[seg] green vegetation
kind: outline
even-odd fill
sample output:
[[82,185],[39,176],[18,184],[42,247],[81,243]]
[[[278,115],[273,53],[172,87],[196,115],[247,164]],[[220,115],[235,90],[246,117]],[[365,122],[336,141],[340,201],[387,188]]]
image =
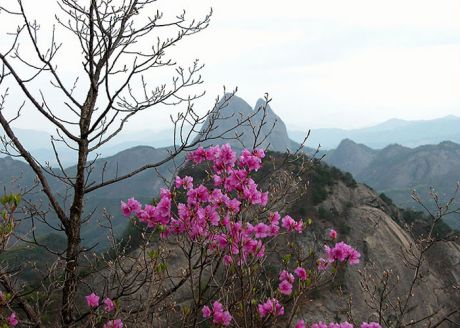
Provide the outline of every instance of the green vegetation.
[[350,173],[345,173],[338,169],[318,161],[314,161],[312,170],[309,175],[309,181],[313,186],[311,195],[312,199],[313,205],[317,205],[326,199],[328,195],[328,189],[334,185],[339,181],[341,181],[347,186],[351,188],[357,187],[357,184]]
[[[413,230],[416,236],[425,236],[429,233],[431,226],[432,218],[423,212],[421,211],[416,211],[409,209],[400,209],[401,217],[403,224],[407,224],[413,227]],[[444,221],[440,220],[435,226],[433,232],[434,236],[441,238],[443,238],[453,233],[453,231]]]
[[392,199],[388,197],[385,193],[381,193],[379,196],[387,205],[391,206],[395,206]]
[[18,271],[21,278],[25,280],[33,282],[38,281],[39,277],[39,272],[46,272],[46,268],[56,260],[56,256],[51,256],[46,248],[47,248],[56,252],[61,252],[65,249],[66,241],[65,237],[62,235],[53,233],[37,240],[38,244],[43,246],[31,244],[24,244],[4,251],[0,256],[0,261],[3,262],[3,265],[9,267],[11,270]]

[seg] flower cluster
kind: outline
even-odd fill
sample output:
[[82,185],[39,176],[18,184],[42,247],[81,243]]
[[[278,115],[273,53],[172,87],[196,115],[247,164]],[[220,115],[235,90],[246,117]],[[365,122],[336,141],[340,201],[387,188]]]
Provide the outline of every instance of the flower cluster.
[[204,318],[208,318],[212,317],[213,319],[213,323],[219,325],[225,326],[229,326],[233,318],[229,311],[224,311],[223,305],[219,302],[215,301],[212,306],[212,310],[209,306],[204,306],[202,309],[202,313]]
[[162,188],[161,191],[161,198],[159,203],[155,206],[148,204],[143,208],[139,201],[135,200],[134,198],[130,198],[127,202],[121,202],[121,207],[122,213],[126,216],[130,216],[133,212],[141,223],[145,223],[149,228],[153,228],[160,224],[163,225],[168,224],[170,219],[171,205],[171,194],[169,190]]
[[[338,323],[334,323],[332,322],[328,324],[321,322],[311,324],[310,328],[354,328],[353,324],[349,323],[345,321],[346,322]],[[360,325],[360,328],[381,328],[380,324],[373,322],[369,323],[365,322]],[[309,327],[305,324],[304,320],[298,320],[295,326],[295,328],[305,328]]]
[[329,263],[330,262],[338,261],[341,262],[347,261],[350,265],[359,264],[360,253],[349,245],[343,242],[339,242],[332,248],[326,245],[325,248]]
[[258,311],[261,318],[263,318],[268,315],[276,316],[280,316],[284,314],[284,308],[277,299],[271,298],[272,299],[268,299],[265,303],[261,304],[258,305]]
[[[343,242],[338,242],[332,247],[325,245],[324,247],[327,258],[319,258],[317,262],[317,269],[320,271],[325,271],[329,268],[331,264],[339,262],[345,262],[351,265],[354,265],[359,263],[361,255],[358,251],[351,246]],[[333,229],[329,229],[329,237],[333,240],[337,240],[337,232]]]
[[[288,295],[290,295],[292,292],[293,285],[295,281],[295,278],[293,274],[288,272],[287,270],[282,270],[279,276],[279,280],[280,282],[278,288],[281,294]],[[304,281],[308,279],[308,275],[306,270],[305,269],[301,267],[297,267],[294,271],[294,272],[299,280]]]
[[[218,254],[226,266],[249,264],[265,258],[265,245],[267,241],[284,233],[301,233],[304,228],[303,222],[286,215],[282,218],[279,212],[267,212],[259,216],[246,217],[244,209],[252,206],[265,208],[268,202],[268,192],[261,191],[255,181],[251,178],[250,173],[261,168],[263,159],[265,155],[263,150],[243,150],[238,157],[228,144],[205,149],[201,147],[188,154],[188,160],[196,165],[209,162],[208,178],[204,183],[198,183],[190,176],[176,177],[174,186],[171,190],[161,189],[159,202],[155,205],[143,205],[133,198],[121,203],[121,210],[126,217],[134,216],[140,222],[146,224],[148,228],[159,228],[162,238],[173,236],[184,238],[190,243],[199,245],[210,254]],[[326,247],[327,259],[319,259],[318,269],[327,269],[332,262],[358,263],[360,255],[357,251],[341,241],[332,248]],[[296,279],[299,280],[299,289],[308,285],[300,283],[309,280],[309,274],[305,268],[299,266],[292,273],[287,270],[281,271],[279,275],[278,295],[291,295]],[[211,305],[202,307],[202,314],[205,319],[212,318],[214,325],[229,326],[234,318],[218,300]],[[283,316],[285,309],[279,301],[272,296],[257,306],[260,318]],[[89,307],[99,307],[99,298],[87,300]],[[328,235],[333,241],[338,236],[334,229]],[[342,326],[330,326],[325,328],[349,328],[343,322]],[[306,327],[303,321],[299,321],[296,328]],[[104,328],[117,327],[114,322]],[[177,210],[172,211],[172,203]],[[180,197],[185,194],[185,200]]]
[[[19,321],[15,312],[11,312],[6,318],[6,323],[8,327],[15,327],[19,322]],[[11,295],[8,293],[3,293],[1,290],[0,292],[0,310],[2,310],[2,307],[8,303],[11,298]],[[2,320],[0,320],[0,323],[4,321]]]
[[15,312],[12,312],[7,318],[7,322],[10,327],[15,327],[19,322],[18,320]]
[[[250,151],[246,149],[238,157],[228,144],[205,149],[199,148],[188,155],[188,159],[196,165],[206,161],[210,162],[212,170],[210,177],[213,187],[209,188],[202,184],[194,185],[193,177],[175,177],[175,188],[171,191],[162,188],[159,201],[156,206],[150,205],[143,206],[133,198],[121,203],[121,210],[125,216],[135,215],[139,221],[145,223],[151,229],[161,224],[162,237],[165,238],[170,235],[186,236],[189,240],[207,247],[210,251],[221,252],[226,265],[246,263],[249,257],[261,259],[265,254],[265,245],[263,239],[278,236],[282,227],[287,232],[295,231],[300,233],[303,229],[303,222],[295,220],[287,215],[282,218],[278,212],[270,213],[266,219],[261,219],[255,223],[242,220],[239,214],[244,206],[254,205],[264,207],[268,201],[268,192],[259,191],[258,186],[250,176],[250,172],[258,170],[265,155],[263,150]],[[186,202],[178,202],[177,207],[177,213],[172,213],[171,204],[175,196],[182,191],[186,193]]]
[[[103,310],[107,313],[113,312],[115,310],[116,306],[114,302],[109,297],[105,298],[101,305],[100,300],[100,296],[94,293],[92,293],[84,297],[86,301],[88,307],[92,310],[94,310],[98,308],[103,304]],[[108,320],[103,326],[103,328],[121,328],[123,327],[123,323],[121,319],[115,319],[111,320]]]
[[280,274],[279,277],[280,282],[278,288],[281,294],[288,295],[292,293],[293,284],[295,279],[293,275],[284,269]]

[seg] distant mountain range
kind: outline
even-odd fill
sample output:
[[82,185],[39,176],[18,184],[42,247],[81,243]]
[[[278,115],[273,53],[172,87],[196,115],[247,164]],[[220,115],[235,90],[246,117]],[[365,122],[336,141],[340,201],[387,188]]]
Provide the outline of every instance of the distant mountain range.
[[[312,129],[306,146],[316,149],[319,144],[323,150],[329,150],[337,148],[343,139],[349,139],[374,149],[381,149],[392,144],[397,144],[407,147],[415,147],[428,144],[437,144],[443,141],[451,141],[460,144],[460,117],[451,115],[445,117],[431,120],[409,121],[393,119],[371,127],[351,130],[339,129]],[[159,131],[147,130],[123,132],[118,135],[109,143],[103,146],[99,151],[102,157],[111,156],[121,151],[137,146],[143,145],[158,148],[167,147],[173,144],[173,129],[167,129]],[[288,130],[283,122],[268,104],[266,122],[261,132],[266,134],[276,121],[277,123],[273,129],[270,140],[273,149],[282,150],[294,148],[303,141],[308,131]],[[19,128],[15,130],[19,138],[35,157],[42,161],[49,161],[51,165],[57,165],[51,146],[49,133],[35,130]],[[222,111],[214,134],[221,133],[230,127],[235,125],[236,121],[252,115],[260,107],[264,105],[264,99],[259,99],[254,108],[241,98],[234,96],[229,104]],[[253,137],[249,124],[245,124],[238,129],[224,135],[234,146],[242,144],[231,140],[236,134],[244,134],[243,141],[244,145],[250,145]],[[61,143],[55,143],[61,155],[61,161],[66,166],[72,165],[76,158],[76,153]],[[253,123],[261,119],[261,114],[253,117]],[[0,136],[5,135],[0,127]],[[269,143],[265,142],[264,147]]]
[[[377,125],[366,128],[349,130],[341,129],[312,129],[308,142],[311,147],[315,147],[321,143],[322,149],[328,150],[336,148],[343,139],[349,139],[375,149],[380,149],[392,144],[396,143],[406,147],[415,147],[428,144],[436,144],[447,140],[460,143],[460,117],[451,115],[446,117],[430,120],[408,121],[397,119],[392,119]],[[301,142],[308,131],[308,127],[303,131],[289,131],[289,135],[294,141]]]
[[[380,150],[371,149],[365,145],[357,143],[349,139],[344,139],[337,148],[328,152],[324,159],[327,163],[350,173],[360,182],[364,182],[376,190],[384,193],[394,201],[399,207],[406,208],[421,209],[411,197],[411,191],[415,190],[429,207],[433,208],[434,204],[429,194],[430,186],[434,187],[441,200],[447,201],[449,197],[453,195],[457,183],[460,179],[460,145],[446,140],[436,145],[425,145],[414,148],[410,148],[395,144],[390,145]],[[449,223],[460,228],[460,215],[452,218]],[[460,194],[457,194],[457,206],[460,206]]]
[[[377,150],[350,140],[345,140],[334,150],[327,152],[324,161],[352,174],[358,181],[363,182],[393,199],[397,205],[404,207],[413,207],[414,203],[410,198],[411,189],[416,188],[426,200],[428,187],[432,185],[438,189],[441,195],[448,195],[460,178],[460,146],[452,142],[443,142],[437,145],[422,146],[413,149],[397,145],[391,145]],[[113,220],[115,232],[119,235],[124,229],[127,221],[119,215],[120,200],[135,196],[142,201],[148,201],[158,195],[159,189],[166,182],[153,170],[148,170],[130,179],[90,193],[86,199],[88,209],[98,208],[94,219],[83,227],[83,243],[88,247],[98,242],[102,248],[109,241],[102,240],[98,222],[102,225],[104,221],[101,209],[105,208],[116,218]],[[141,166],[164,158],[168,151],[167,147],[152,148],[153,139],[162,141],[163,133],[153,134],[148,131],[142,131],[119,139],[118,143],[107,148],[103,158],[99,158],[94,164],[89,183],[93,181],[100,182],[102,178],[107,179],[126,173]],[[203,146],[230,142],[235,148],[252,147],[254,143],[254,131],[249,123],[245,123],[235,130],[227,131],[238,122],[252,116],[252,124],[256,126],[263,116],[256,110],[266,104],[261,98],[253,108],[242,99],[234,96],[222,110],[216,121],[217,125],[209,136],[224,135],[224,139],[206,141]],[[299,143],[290,139],[285,124],[269,105],[266,105],[266,123],[259,132],[263,142],[259,145],[281,153],[297,148]],[[8,192],[15,191],[33,184],[36,177],[26,163],[9,157],[2,157],[0,161],[0,187]],[[44,145],[49,144],[49,135],[38,131],[18,129],[18,134],[27,146],[35,150],[41,159],[49,160],[52,166],[51,153]],[[412,131],[417,131],[412,123],[405,124],[394,121],[379,126],[374,131],[382,140],[389,137],[386,129],[400,129],[399,136],[407,128]],[[158,171],[165,178],[171,178],[185,158],[183,153],[176,160],[160,167]],[[49,176],[51,187],[61,198],[61,202],[65,203],[66,190],[62,182]],[[440,136],[428,128],[425,134],[420,132],[419,141]],[[25,197],[34,202],[45,199],[40,190]],[[75,169],[71,166],[73,153],[69,151],[68,161],[64,162],[68,173]],[[20,224],[21,231],[26,232],[31,226],[30,220]],[[450,117],[438,121],[458,121],[458,118]],[[42,224],[39,233],[47,233]],[[234,140],[235,134],[239,136],[239,141]],[[308,145],[314,147],[314,143],[310,140]],[[49,218],[56,225],[56,218]],[[47,208],[46,201],[41,207]],[[305,148],[307,154],[312,149]],[[263,137],[271,131],[265,140]]]
[[[96,151],[103,157],[106,157],[114,155],[124,150],[138,146],[148,146],[158,148],[167,147],[173,145],[173,129],[159,131],[145,130],[134,132],[122,132],[112,139],[113,141],[104,145]],[[47,132],[28,129],[14,128],[18,138],[28,150],[29,149],[33,156],[43,163],[47,161],[52,166],[57,166],[58,164],[53,151],[51,141],[51,135]],[[77,152],[70,149],[61,142],[55,142],[55,146],[59,152],[60,161],[65,166],[70,166],[77,161]],[[0,126],[0,136],[4,136],[4,131]],[[0,154],[0,158],[6,155]],[[91,158],[95,157],[94,153]]]
[[[84,224],[82,228],[82,243],[88,247],[98,244],[97,249],[104,248],[108,242],[105,233],[101,235],[102,226],[108,223],[103,214],[104,209],[116,218],[110,223],[116,235],[121,235],[127,224],[127,220],[119,214],[120,201],[134,196],[143,202],[150,202],[158,195],[160,190],[165,184],[160,176],[168,178],[176,171],[173,163],[159,167],[158,171],[152,170],[147,170],[131,178],[92,192],[85,197],[87,211],[84,215],[89,215],[94,208],[96,210],[92,219]],[[99,182],[128,173],[132,170],[146,164],[160,161],[168,155],[168,148],[158,149],[146,146],[138,146],[123,151],[112,156],[95,161],[88,183]],[[24,191],[34,185],[35,175],[31,168],[24,162],[8,157],[0,158],[0,187],[8,193]],[[51,188],[64,208],[70,207],[71,194],[67,192],[66,185],[59,180],[47,174],[47,178]],[[40,209],[45,211],[49,208],[46,199],[40,188],[37,188],[24,196],[24,200],[36,204],[41,204]],[[32,225],[31,219],[27,218],[19,221],[17,229],[20,233],[29,233]],[[36,224],[34,229],[38,236],[53,232],[51,228],[44,224]],[[47,221],[51,226],[58,227],[58,220],[51,211],[47,216]],[[68,167],[65,172],[71,177],[74,167]],[[177,159],[176,163],[183,164],[184,155]]]

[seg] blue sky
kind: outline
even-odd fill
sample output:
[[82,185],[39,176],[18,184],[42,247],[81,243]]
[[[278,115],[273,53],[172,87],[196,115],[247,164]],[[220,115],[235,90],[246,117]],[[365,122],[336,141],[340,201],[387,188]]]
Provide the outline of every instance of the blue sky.
[[[213,6],[214,13],[210,28],[186,40],[175,48],[171,55],[184,65],[199,57],[206,65],[203,74],[207,95],[195,105],[199,111],[207,111],[224,84],[229,90],[238,85],[238,94],[252,105],[267,91],[273,99],[272,108],[291,128],[300,129],[327,127],[354,128],[368,126],[395,117],[405,119],[428,119],[452,114],[460,116],[460,0],[287,0],[281,1],[263,0],[187,0],[173,1],[159,0],[158,4],[165,10],[166,16],[175,14],[181,8],[186,8],[190,16],[202,16]],[[169,113],[165,108],[158,113],[144,113],[130,122],[128,129],[165,129]],[[54,22],[49,17],[52,0],[39,1],[24,0],[37,18],[44,20],[44,30]],[[30,128],[35,121],[33,113],[17,124]],[[66,76],[72,76],[72,66],[61,65]],[[2,24],[0,30],[4,34],[6,24]],[[50,7],[43,6],[43,2],[50,2]],[[156,81],[156,75],[151,75],[151,80]]]

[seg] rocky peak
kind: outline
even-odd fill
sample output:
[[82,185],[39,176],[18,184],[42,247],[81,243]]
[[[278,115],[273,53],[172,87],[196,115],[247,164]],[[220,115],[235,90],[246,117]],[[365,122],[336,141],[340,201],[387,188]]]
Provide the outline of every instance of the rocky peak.
[[[201,131],[203,131],[210,125],[210,119],[215,119],[215,128],[210,135],[211,137],[220,135],[223,137],[216,140],[210,140],[203,143],[203,146],[208,146],[214,144],[229,143],[235,148],[241,148],[242,146],[250,148],[254,147],[254,132],[257,132],[259,126],[264,118],[264,123],[260,130],[258,138],[258,142],[263,140],[267,135],[267,138],[257,146],[272,150],[284,152],[295,147],[295,143],[289,139],[286,127],[284,123],[275,113],[269,104],[265,105],[265,99],[258,100],[254,109],[243,99],[231,94],[225,94],[221,102],[221,109],[217,116],[211,116],[205,123]],[[238,124],[240,125],[235,129],[231,129]],[[263,112],[263,108],[265,108],[265,119]],[[234,140],[237,135],[239,140]],[[246,120],[250,117],[250,122]],[[253,132],[253,127],[257,128]]]
[[325,158],[326,162],[339,168],[343,170],[351,173],[355,176],[359,175],[374,159],[377,153],[372,149],[362,144],[355,143],[355,142],[349,139],[342,140],[337,149],[329,152]]

